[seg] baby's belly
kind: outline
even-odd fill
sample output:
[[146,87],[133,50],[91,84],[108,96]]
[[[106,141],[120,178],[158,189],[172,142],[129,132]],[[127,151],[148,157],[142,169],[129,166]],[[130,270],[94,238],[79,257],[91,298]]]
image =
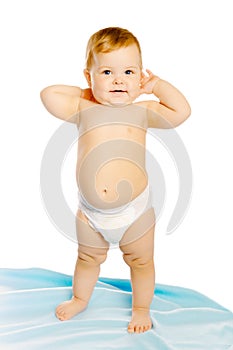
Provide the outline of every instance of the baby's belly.
[[92,138],[93,147],[88,144],[87,140],[81,140],[87,142],[79,142],[79,153],[76,176],[79,189],[82,195],[89,204],[97,208],[104,209],[108,209],[118,207],[129,202],[139,195],[145,189],[148,180],[145,168],[145,149],[144,144],[131,139],[116,139],[102,140],[102,143],[94,142]]

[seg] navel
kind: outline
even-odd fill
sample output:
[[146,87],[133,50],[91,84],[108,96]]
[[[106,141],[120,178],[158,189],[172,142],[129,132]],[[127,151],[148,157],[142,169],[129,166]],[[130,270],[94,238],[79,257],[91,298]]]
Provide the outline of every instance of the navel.
[[104,195],[107,194],[107,188],[105,188],[104,187],[103,192]]

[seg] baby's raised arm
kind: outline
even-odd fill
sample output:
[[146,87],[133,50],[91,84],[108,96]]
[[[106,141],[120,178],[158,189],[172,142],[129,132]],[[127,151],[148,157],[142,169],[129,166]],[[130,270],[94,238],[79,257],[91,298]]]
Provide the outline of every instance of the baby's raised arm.
[[54,85],[45,88],[41,92],[40,96],[43,103],[46,108],[50,113],[56,117],[69,122],[77,123],[77,119],[80,106],[80,101],[84,99],[87,101],[92,101],[92,95],[90,89],[86,89],[82,90],[81,88],[73,86],[61,85]]
[[172,128],[178,126],[188,118],[191,112],[189,104],[183,94],[176,88],[168,82],[157,77],[151,72],[147,69],[148,76],[144,76],[142,83],[141,89],[142,93],[151,94],[155,95],[159,100],[159,101],[152,100],[139,103],[141,105],[145,106],[148,110],[148,127],[155,128]]

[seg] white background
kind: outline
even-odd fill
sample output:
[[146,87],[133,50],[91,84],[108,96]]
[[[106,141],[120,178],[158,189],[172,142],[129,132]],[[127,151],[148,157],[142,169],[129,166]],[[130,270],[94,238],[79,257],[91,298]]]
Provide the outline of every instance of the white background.
[[[167,236],[165,232],[175,201],[178,183],[172,162],[163,169],[167,184],[167,200],[163,214],[156,227],[155,256],[158,283],[182,286],[201,292],[233,311],[233,293],[232,268],[233,264],[232,245],[233,226],[232,221],[233,172],[231,167],[233,142],[232,133],[232,88],[233,74],[231,1],[188,1],[174,0],[133,2],[120,0],[114,2],[100,0],[91,2],[68,0],[15,1],[9,0],[0,4],[1,56],[0,73],[1,95],[1,123],[0,130],[1,170],[0,193],[1,208],[0,253],[0,267],[15,268],[41,267],[72,275],[76,257],[76,245],[65,237],[53,226],[44,209],[40,193],[40,165],[44,150],[50,138],[62,122],[50,116],[41,104],[39,93],[46,86],[59,83],[86,87],[82,72],[84,64],[86,42],[92,33],[106,26],[122,26],[133,32],[138,38],[142,46],[144,66],[176,86],[185,94],[192,108],[192,117],[177,129],[185,145],[192,163],[194,181],[192,200],[184,221],[172,235]],[[128,267],[123,263],[120,251],[115,249],[110,251],[108,259],[102,266],[101,277],[129,278]],[[71,168],[64,165],[63,183],[64,191],[76,193],[74,167],[68,160],[74,158],[72,148],[66,162]],[[161,159],[168,159],[164,164],[169,164],[169,156],[160,150],[155,150]]]

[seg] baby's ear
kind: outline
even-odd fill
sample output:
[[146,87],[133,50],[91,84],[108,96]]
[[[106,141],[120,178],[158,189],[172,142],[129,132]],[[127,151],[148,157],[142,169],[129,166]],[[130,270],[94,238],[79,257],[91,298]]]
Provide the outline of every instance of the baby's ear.
[[86,69],[84,69],[83,72],[86,79],[89,87],[91,88],[91,77],[89,71]]

